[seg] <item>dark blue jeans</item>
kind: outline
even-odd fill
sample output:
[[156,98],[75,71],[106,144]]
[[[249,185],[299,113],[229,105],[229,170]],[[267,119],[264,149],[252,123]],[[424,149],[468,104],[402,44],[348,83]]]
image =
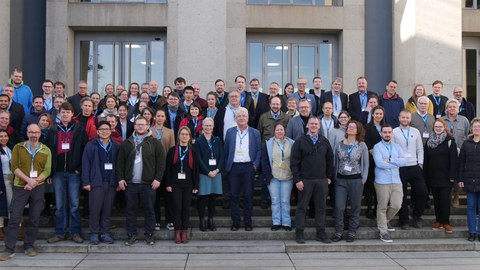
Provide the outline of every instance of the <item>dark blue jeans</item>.
[[241,191],[243,191],[244,201],[244,225],[252,225],[252,218],[251,220],[253,205],[253,186],[255,174],[253,166],[251,163],[234,163],[228,177],[229,177],[230,190],[231,202],[231,218],[234,224],[240,224],[240,214],[239,199]]
[[136,226],[137,219],[138,203],[140,199],[144,210],[144,218],[145,224],[144,235],[150,235],[154,233],[155,219],[154,204],[156,196],[156,190],[151,188],[150,184],[140,184],[128,183],[125,194],[126,198],[126,226],[127,234],[130,235],[137,234],[137,224]]
[[79,209],[80,186],[81,184],[80,176],[76,173],[62,172],[57,172],[53,177],[53,183],[55,192],[56,206],[57,209],[55,215],[56,222],[55,235],[63,237],[66,235],[66,230],[68,227],[68,221],[70,221],[70,232],[72,236],[81,235],[81,219]]
[[480,234],[480,219],[477,223],[477,209],[480,209],[480,192],[467,192],[467,218],[469,233],[476,233]]

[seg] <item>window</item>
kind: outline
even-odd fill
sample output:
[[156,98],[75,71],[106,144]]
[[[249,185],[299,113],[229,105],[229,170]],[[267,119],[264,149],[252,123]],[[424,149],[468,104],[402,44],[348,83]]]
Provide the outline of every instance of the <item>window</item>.
[[247,4],[269,5],[308,5],[327,6],[342,6],[343,4],[343,0],[246,0]]
[[99,3],[167,3],[167,0],[79,0],[80,2]]
[[465,3],[465,8],[480,9],[480,0],[466,0],[464,1]]
[[150,40],[146,39],[131,37],[130,40],[117,40],[92,36],[86,40],[80,37],[78,39],[78,49],[76,52],[76,69],[76,81],[81,80],[87,81],[89,88],[89,92],[96,91],[103,95],[105,85],[109,83],[116,85],[121,84],[127,87],[130,83],[135,82],[140,84],[151,80],[155,80],[163,87],[165,75],[165,42],[159,38]]
[[[307,43],[271,42],[267,39],[265,42],[253,41],[249,42],[248,47],[248,71],[249,79],[258,78],[261,82],[263,89],[268,89],[269,83],[274,82],[278,83],[283,87],[287,83],[291,83],[296,84],[296,80],[300,77],[305,77],[307,80],[307,87],[313,88],[312,79],[318,75],[322,77],[323,89],[329,89],[333,78],[336,76],[336,58],[335,39],[326,39],[316,43]],[[293,36],[292,41],[298,39]],[[283,89],[279,92],[283,93]]]

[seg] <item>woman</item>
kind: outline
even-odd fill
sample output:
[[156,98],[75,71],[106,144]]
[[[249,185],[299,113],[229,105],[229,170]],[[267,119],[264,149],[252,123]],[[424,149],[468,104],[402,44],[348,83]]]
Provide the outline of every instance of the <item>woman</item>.
[[351,212],[348,224],[347,242],[353,242],[359,225],[362,195],[363,191],[363,186],[367,179],[369,166],[369,157],[367,145],[363,141],[363,130],[361,122],[350,120],[347,125],[347,129],[343,141],[335,147],[335,189],[335,207],[334,211],[335,221],[335,233],[332,238],[332,242],[337,242],[343,239],[344,223],[344,211],[349,200],[351,207]]
[[122,141],[124,141],[132,135],[134,126],[132,122],[128,121],[129,109],[128,105],[123,104],[118,107],[118,122],[117,129],[120,133],[122,138]]
[[444,229],[446,233],[452,233],[453,231],[449,221],[450,213],[450,199],[451,189],[456,179],[458,154],[456,144],[444,119],[436,119],[434,123],[433,133],[431,133],[424,147],[424,162],[423,169],[428,186],[431,188],[434,199],[434,205],[436,221],[432,226],[432,230]]
[[191,138],[191,133],[189,127],[180,127],[178,133],[178,144],[168,150],[166,161],[166,190],[172,194],[173,218],[175,232],[174,243],[188,243],[188,233],[190,214],[190,206],[193,194],[198,193],[198,174],[199,170],[197,160],[195,160],[195,152],[190,144]]
[[153,126],[154,124],[154,113],[153,109],[149,107],[145,107],[142,111],[142,113],[141,115],[146,118],[149,124],[149,126]]
[[[374,186],[374,175],[375,165],[373,157],[373,149],[374,145],[380,142],[382,138],[380,134],[381,128],[385,123],[385,112],[384,108],[380,106],[377,106],[372,109],[372,121],[365,126],[365,142],[369,151],[369,171],[368,175],[367,180],[364,187],[364,192],[365,200],[367,205],[366,218],[373,219],[376,214],[376,192]],[[373,206],[375,210],[372,210],[372,206]]]
[[346,111],[341,111],[338,116],[338,120],[336,124],[334,125],[335,129],[338,129],[344,133],[347,131],[347,126],[351,118],[349,113]]
[[370,95],[368,98],[367,102],[367,106],[365,110],[360,113],[359,121],[364,125],[365,125],[371,122],[372,118],[372,109],[379,105],[379,101],[378,96],[374,95]]
[[118,116],[118,112],[117,110],[118,104],[116,99],[114,98],[116,97],[108,96],[106,97],[105,98],[105,107],[101,114],[100,113],[99,117],[101,121],[105,121],[106,120],[106,116],[112,114],[116,116]]
[[[166,113],[162,110],[158,110],[155,115],[155,124],[151,130],[154,137],[161,141],[165,154],[171,147],[175,146],[175,141],[173,131],[170,129],[163,126],[166,120]],[[161,218],[160,207],[161,209],[160,200],[161,196],[163,196],[165,192],[164,187],[164,181],[161,185],[161,188],[157,189],[157,194],[155,202],[155,213],[156,219],[155,230],[160,230],[160,216]],[[171,207],[168,203],[172,200],[169,197],[165,196],[165,214],[166,224],[172,223],[172,218]]]
[[480,179],[480,118],[478,117],[471,120],[471,137],[466,140],[461,147],[459,159],[458,180],[459,187],[464,189],[467,194],[467,220],[469,232],[468,241],[475,241],[477,235],[480,235],[480,221],[477,222],[477,211],[480,207],[480,181],[477,180]]
[[[282,98],[282,104],[288,104],[288,101],[291,94],[293,94],[294,90],[294,87],[292,83],[289,83],[285,84],[283,93]],[[297,104],[298,106],[298,103]]]
[[[413,113],[417,112],[417,108],[416,106],[418,97],[423,96],[427,96],[426,93],[425,87],[421,84],[416,84],[413,89],[412,94],[412,95],[408,100],[405,107],[408,110],[412,113]],[[427,112],[429,114],[433,115],[433,111],[434,109],[432,101],[430,100],[428,105]]]
[[[135,110],[134,108],[133,113],[129,114],[130,118],[129,116],[131,122],[135,122],[134,121],[139,114],[140,116],[144,108],[148,107],[149,101],[149,97],[147,93],[142,93],[140,99],[140,100],[135,106]],[[145,99],[144,95],[145,97],[146,95],[146,101]]]
[[262,151],[262,167],[265,175],[265,179],[268,184],[268,189],[270,193],[272,214],[272,225],[271,230],[276,231],[283,227],[287,231],[291,231],[292,229],[290,213],[290,197],[293,185],[293,177],[290,168],[290,161],[291,151],[294,141],[286,136],[286,128],[280,123],[275,125],[274,130],[275,136],[266,141]]
[[[295,97],[290,97],[292,98],[288,98],[287,103],[287,110],[286,114],[291,116],[289,117],[292,118],[299,115],[299,113],[297,109],[298,105],[298,102]],[[284,95],[283,97],[285,97]]]
[[190,107],[190,112],[187,117],[183,118],[181,122],[180,123],[179,127],[183,127],[184,126],[188,127],[193,135],[192,142],[192,144],[195,144],[196,140],[200,135],[202,130],[202,122],[203,118],[201,106],[196,102],[193,102]]
[[13,173],[11,170],[11,158],[12,154],[11,149],[7,147],[7,145],[9,138],[6,130],[1,128],[0,133],[0,157],[1,161],[0,182],[0,240],[3,240],[4,236],[4,226],[5,218],[8,218],[8,211],[12,199],[13,191]]
[[164,86],[162,91],[162,95],[165,97],[169,97],[167,96],[173,91],[171,87],[169,86]]
[[203,115],[206,117],[211,117],[213,120],[218,110],[217,106],[216,108],[217,102],[217,100],[215,92],[211,91],[213,92],[209,92],[206,97],[207,104],[207,108],[203,111]]
[[94,92],[92,93],[91,93],[90,97],[94,104],[93,111],[94,115],[96,116],[100,115],[102,111],[98,108],[101,97],[99,93],[98,92]]
[[[200,180],[197,204],[199,217],[199,227],[202,232],[208,230],[217,231],[214,221],[216,201],[217,197],[223,194],[222,187],[222,178],[221,173],[223,169],[224,161],[223,145],[220,139],[212,134],[214,126],[214,122],[212,118],[208,117],[203,120],[203,133],[198,139],[194,146],[200,170]],[[205,208],[208,204],[208,215],[207,224],[205,227]]]
[[128,104],[129,97],[128,96],[128,91],[126,90],[121,90],[121,91],[118,96],[118,102],[119,106],[121,104]]
[[134,82],[129,85],[128,98],[127,106],[133,109],[135,106],[139,101],[139,91],[140,87],[138,83]]
[[[53,125],[53,121],[48,113],[42,113],[38,118],[38,125],[40,126],[41,132],[40,142],[44,144],[50,148],[49,141],[50,129]],[[50,220],[53,218],[53,217],[50,211],[50,206],[55,205],[54,197],[53,191],[54,193],[51,177],[48,177],[45,182],[46,186],[45,187],[45,192],[44,196],[45,200],[45,207],[42,212],[42,216]]]

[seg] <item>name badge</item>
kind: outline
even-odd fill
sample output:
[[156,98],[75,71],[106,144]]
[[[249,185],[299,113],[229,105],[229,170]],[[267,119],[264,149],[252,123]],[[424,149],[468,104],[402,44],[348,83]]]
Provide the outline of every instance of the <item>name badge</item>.
[[37,178],[38,176],[38,171],[30,171],[30,178]]
[[352,171],[352,167],[347,165],[344,167],[344,169],[345,171],[350,172]]
[[134,163],[135,161],[135,164],[140,163],[142,160],[140,155],[136,155],[135,159]]
[[286,164],[283,162],[279,164],[279,168],[284,169],[286,169]]
[[70,144],[68,143],[62,143],[62,150],[70,150]]
[[192,144],[195,144],[195,141],[197,140],[193,139],[192,140]]
[[441,118],[441,114],[437,114],[436,116],[437,120],[439,118]]
[[113,164],[111,163],[105,163],[104,165],[104,169],[107,170],[113,170]]
[[178,173],[178,179],[182,180],[186,179],[186,174],[184,173]]
[[217,159],[209,159],[209,165],[212,166],[216,166],[217,165],[216,160]]
[[236,152],[237,155],[243,156],[243,151],[240,149],[239,148]]
[[423,138],[429,138],[429,133],[428,132],[424,132],[422,135]]
[[235,121],[232,125],[232,127],[236,127],[237,125],[237,123]]

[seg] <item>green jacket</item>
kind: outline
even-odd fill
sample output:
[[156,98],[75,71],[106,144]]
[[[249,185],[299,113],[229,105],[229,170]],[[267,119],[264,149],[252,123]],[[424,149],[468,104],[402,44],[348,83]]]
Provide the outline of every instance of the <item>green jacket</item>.
[[[16,169],[20,169],[25,175],[29,176],[31,169],[31,161],[32,161],[30,153],[27,147],[27,142],[22,142],[15,145],[12,151],[12,172],[15,172]],[[38,150],[34,157],[33,165],[33,169],[38,172],[38,176],[42,175],[45,179],[50,176],[51,172],[52,155],[49,148],[43,144],[39,143],[38,146]],[[14,182],[14,186],[21,187],[25,187],[26,182],[19,178],[20,177],[15,176]],[[43,184],[45,180],[43,180],[38,184]]]

